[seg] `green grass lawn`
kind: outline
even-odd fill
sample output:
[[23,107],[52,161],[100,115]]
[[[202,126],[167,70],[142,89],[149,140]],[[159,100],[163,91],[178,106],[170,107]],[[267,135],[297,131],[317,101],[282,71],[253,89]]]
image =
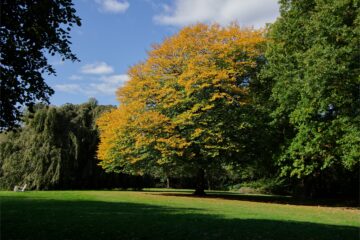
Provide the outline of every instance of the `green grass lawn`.
[[92,239],[103,240],[122,239],[127,240],[134,239],[182,239],[237,239],[241,240],[252,239],[280,240],[303,239],[354,240],[359,239],[360,213],[359,209],[339,207],[307,206],[279,197],[242,195],[217,192],[212,192],[206,198],[193,197],[190,191],[168,191],[149,190],[141,192],[121,191],[31,191],[22,193],[18,192],[0,192],[1,202],[1,239],[28,239],[41,240]]

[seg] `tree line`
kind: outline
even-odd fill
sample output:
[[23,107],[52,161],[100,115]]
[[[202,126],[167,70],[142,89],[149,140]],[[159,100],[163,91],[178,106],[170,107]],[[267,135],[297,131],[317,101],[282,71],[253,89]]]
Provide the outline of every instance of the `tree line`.
[[280,0],[280,17],[265,29],[242,28],[235,24],[226,26],[198,24],[184,28],[158,45],[154,45],[145,61],[129,69],[130,80],[116,92],[120,105],[116,108],[98,105],[93,100],[83,105],[66,105],[59,107],[37,105],[34,113],[29,112],[24,115],[24,124],[18,131],[1,135],[1,185],[8,188],[21,181],[29,181],[36,189],[93,187],[106,178],[117,186],[153,186],[158,183],[170,186],[195,188],[195,194],[204,194],[205,188],[223,189],[228,188],[236,189],[239,184],[260,188],[268,192],[295,194],[311,197],[337,195],[359,196],[360,134],[360,13],[359,0],[340,0],[330,1],[312,0],[300,1]]
[[15,185],[19,185],[27,184],[28,188],[38,190],[45,189],[80,189],[117,188],[129,188],[127,187],[140,188],[143,184],[143,178],[121,174],[106,173],[98,165],[98,161],[96,157],[96,151],[99,140],[98,131],[94,120],[103,112],[115,107],[107,106],[98,105],[96,99],[91,99],[86,103],[78,105],[66,104],[60,107],[50,106],[42,104],[37,104],[34,106],[33,113],[29,111],[24,114],[23,121],[23,126],[17,130],[1,134],[0,145],[0,188],[5,189],[12,189]]

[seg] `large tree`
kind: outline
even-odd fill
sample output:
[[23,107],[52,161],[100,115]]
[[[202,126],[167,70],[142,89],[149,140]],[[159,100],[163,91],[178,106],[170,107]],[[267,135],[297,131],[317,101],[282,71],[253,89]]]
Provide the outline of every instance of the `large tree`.
[[58,54],[64,59],[77,60],[76,56],[70,51],[70,37],[69,32],[74,25],[80,26],[80,18],[77,16],[71,0],[2,0],[0,4],[0,80],[0,131],[17,125],[21,115],[21,109],[25,106],[30,107],[37,101],[48,102],[49,97],[54,92],[45,82],[42,74],[46,73],[51,74],[55,74],[55,70],[48,62],[46,56]]
[[154,46],[145,62],[134,66],[129,70],[130,81],[117,92],[120,104],[119,108],[102,116],[98,122],[101,132],[101,141],[98,154],[103,167],[110,171],[116,170],[137,173],[150,172],[159,167],[168,173],[183,168],[190,174],[197,175],[196,194],[204,194],[204,175],[207,169],[218,168],[224,163],[236,160],[249,158],[250,149],[255,143],[251,133],[256,127],[251,116],[256,115],[256,110],[252,107],[249,86],[257,79],[259,70],[264,61],[263,52],[264,41],[263,32],[250,29],[241,29],[237,26],[221,27],[217,25],[210,26],[199,24],[185,28],[177,34],[165,40],[162,44]]
[[301,180],[304,187],[311,186],[314,190],[306,189],[306,194],[311,194],[320,189],[327,191],[331,184],[338,184],[337,191],[341,191],[340,183],[357,175],[360,159],[360,50],[359,46],[360,32],[360,2],[356,0],[305,0],[301,1],[281,0],[280,5],[281,16],[271,27],[269,33],[270,43],[266,55],[268,63],[266,73],[270,80],[267,84],[272,86],[272,98],[276,107],[272,114],[283,138],[283,143],[277,160],[284,176],[288,176]]

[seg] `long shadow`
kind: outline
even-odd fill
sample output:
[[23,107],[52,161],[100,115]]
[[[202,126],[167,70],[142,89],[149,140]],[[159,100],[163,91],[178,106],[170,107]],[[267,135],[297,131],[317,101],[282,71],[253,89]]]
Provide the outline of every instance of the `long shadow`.
[[69,201],[47,200],[12,197],[2,197],[1,210],[1,240],[79,240],[84,239],[88,240],[95,239],[99,240],[116,239],[133,240],[138,239],[155,240],[170,239],[178,240],[191,239],[205,239],[209,240],[226,239],[239,239],[243,240],[254,239],[281,240],[350,240],[358,239],[359,235],[358,227],[340,226],[302,222],[266,220],[262,219],[226,219],[221,216],[207,214],[200,209],[182,208],[172,208],[143,204],[90,201]]
[[289,196],[271,195],[255,195],[243,194],[220,192],[211,191],[204,196],[198,196],[194,195],[190,192],[157,192],[159,193],[151,192],[148,193],[151,194],[162,196],[192,197],[201,198],[211,198],[227,200],[250,201],[254,202],[273,203],[293,205],[319,206],[338,207],[359,208],[359,202],[355,200],[341,199],[335,199],[337,198],[329,199],[303,199]]

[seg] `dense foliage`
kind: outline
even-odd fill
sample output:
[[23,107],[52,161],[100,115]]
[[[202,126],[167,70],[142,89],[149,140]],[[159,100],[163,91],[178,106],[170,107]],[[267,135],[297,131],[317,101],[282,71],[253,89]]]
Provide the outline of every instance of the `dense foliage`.
[[10,189],[17,185],[26,183],[30,189],[46,189],[89,188],[125,186],[128,179],[123,175],[106,174],[97,164],[96,153],[99,138],[95,120],[102,112],[110,110],[113,106],[105,106],[97,105],[96,100],[91,100],[85,104],[77,105],[67,104],[61,107],[56,107],[41,105],[35,105],[35,114],[29,113],[25,114],[25,126],[17,131],[3,134],[0,145],[0,164],[1,168],[0,179],[0,184],[2,188]]
[[174,172],[184,168],[188,174],[197,174],[197,193],[203,193],[205,171],[214,168],[219,168],[233,160],[244,160],[254,157],[252,149],[257,139],[253,138],[253,131],[257,128],[252,115],[256,115],[249,92],[251,82],[256,80],[260,67],[264,64],[263,51],[264,41],[263,32],[250,29],[240,29],[236,24],[225,28],[215,25],[210,26],[199,24],[183,29],[177,34],[167,39],[160,45],[156,45],[150,53],[147,61],[131,68],[129,72],[131,79],[123,88],[119,89],[117,93],[120,104],[119,108],[102,116],[98,122],[102,134],[99,149],[99,157],[104,168],[110,170],[118,169],[138,173],[152,172],[154,167],[159,167],[166,172]]
[[[34,114],[29,111],[24,119],[26,123],[19,131],[0,135],[1,186],[9,188],[15,184],[27,182],[34,188],[79,188],[95,186],[99,179],[107,175],[97,166],[96,151],[102,168],[109,172],[119,172],[140,176],[151,175],[167,186],[194,187],[197,194],[204,194],[204,187],[237,189],[243,186],[270,192],[300,193],[306,196],[343,195],[348,194],[359,195],[360,144],[360,2],[356,0],[306,0],[300,1],[280,0],[280,17],[266,31],[242,28],[234,24],[227,27],[199,24],[187,27],[158,45],[154,45],[145,61],[129,69],[130,80],[116,92],[120,104],[118,108],[99,106],[93,101],[80,105],[67,105],[57,108],[37,104]],[[31,102],[34,95],[45,100],[50,91],[42,82],[37,89],[43,89],[42,95],[27,94],[25,100],[15,100],[21,103]],[[66,5],[70,19],[63,23],[79,23],[69,1],[59,1]],[[64,48],[50,48],[52,52],[60,52],[66,58],[75,59],[67,45],[60,45]],[[41,54],[36,70],[43,69],[54,72]],[[0,67],[5,69],[1,84],[3,109],[3,98],[13,99],[3,94],[3,86],[7,86],[3,78],[7,73],[6,61]],[[14,69],[16,80],[24,79],[21,69]],[[25,75],[35,81],[42,80],[41,75]],[[124,177],[120,186],[131,178]],[[100,138],[95,122],[95,118],[100,131]],[[21,61],[16,64],[26,65]]]
[[233,184],[240,180],[255,180],[265,188],[277,189],[279,184],[287,187],[288,192],[298,192],[308,196],[351,193],[358,193],[360,152],[360,54],[359,43],[360,25],[359,2],[354,0],[338,1],[309,0],[300,1],[281,0],[280,7],[281,16],[268,28],[266,55],[263,54],[265,42],[263,32],[246,29],[240,29],[236,26],[226,27],[198,25],[185,28],[150,51],[148,59],[130,69],[131,79],[125,87],[118,90],[119,108],[102,116],[98,121],[101,131],[101,141],[99,152],[102,166],[109,171],[116,170],[135,173],[151,172],[160,168],[166,175],[186,173],[192,175],[198,171],[198,189],[204,186],[204,171],[207,179],[216,182],[226,181]]
[[25,105],[31,107],[35,102],[40,101],[48,102],[49,96],[53,94],[53,90],[46,84],[42,75],[44,73],[54,74],[55,70],[47,61],[46,54],[54,55],[59,54],[64,61],[64,59],[77,60],[76,56],[70,51],[70,37],[69,32],[74,25],[80,26],[80,19],[76,14],[71,0],[1,0],[0,5],[0,92],[0,131],[5,129],[14,127],[20,119],[21,111]]
[[268,63],[265,73],[270,80],[265,83],[273,87],[271,97],[275,107],[272,113],[274,124],[279,128],[279,136],[282,140],[280,154],[274,158],[281,170],[281,175],[297,180],[305,187],[305,194],[312,195],[316,192],[340,192],[346,189],[355,190],[358,185],[360,154],[360,51],[359,45],[360,33],[360,2],[356,0],[336,0],[332,1],[314,0],[299,1],[281,0],[281,16],[271,27],[269,33],[270,42],[266,55]]

